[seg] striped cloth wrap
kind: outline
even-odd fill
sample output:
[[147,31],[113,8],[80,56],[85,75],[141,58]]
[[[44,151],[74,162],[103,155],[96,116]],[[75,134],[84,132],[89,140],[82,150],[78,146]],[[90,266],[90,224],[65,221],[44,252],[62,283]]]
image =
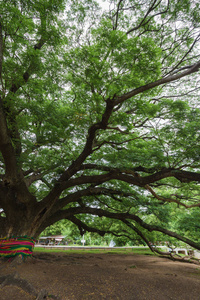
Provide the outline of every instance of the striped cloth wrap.
[[22,255],[22,257],[31,256],[32,256],[34,245],[36,241],[31,237],[24,236],[22,237],[2,238],[0,238],[0,256],[5,257],[13,257],[18,255]]

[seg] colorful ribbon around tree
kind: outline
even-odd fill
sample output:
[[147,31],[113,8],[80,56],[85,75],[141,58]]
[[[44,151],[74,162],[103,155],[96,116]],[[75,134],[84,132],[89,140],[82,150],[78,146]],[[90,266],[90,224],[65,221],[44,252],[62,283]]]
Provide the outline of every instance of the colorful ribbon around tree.
[[22,255],[22,257],[31,256],[32,256],[35,241],[33,238],[25,236],[21,237],[3,238],[0,238],[0,257],[13,257],[18,255]]

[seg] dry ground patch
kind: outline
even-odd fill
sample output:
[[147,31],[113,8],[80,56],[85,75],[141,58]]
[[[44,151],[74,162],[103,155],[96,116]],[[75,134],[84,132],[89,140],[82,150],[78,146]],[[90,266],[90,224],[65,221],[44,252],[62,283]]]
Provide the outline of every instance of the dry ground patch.
[[[48,292],[48,297],[43,299],[54,299],[51,295],[55,295],[63,300],[77,300],[86,299],[91,300],[106,299],[143,300],[147,299],[156,300],[168,299],[179,300],[196,300],[200,299],[200,266],[188,263],[174,262],[168,259],[155,256],[139,255],[121,255],[112,253],[100,254],[81,254],[75,253],[71,254],[63,253],[42,253],[36,252],[33,259],[28,260],[27,262],[19,265],[12,265],[8,263],[0,263],[0,277],[9,274],[17,273],[21,279],[27,281],[38,291],[45,288]],[[0,300],[30,300],[37,298],[30,295],[20,287],[5,285],[0,288]]]

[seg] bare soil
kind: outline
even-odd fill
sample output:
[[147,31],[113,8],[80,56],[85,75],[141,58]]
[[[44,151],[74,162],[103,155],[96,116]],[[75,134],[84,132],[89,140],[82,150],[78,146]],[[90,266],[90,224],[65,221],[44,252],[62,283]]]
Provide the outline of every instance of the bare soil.
[[[21,281],[21,286],[7,285],[0,285],[0,300],[9,300],[56,299],[55,295],[63,300],[78,300],[119,299],[130,300],[128,299],[141,300],[149,299],[154,300],[167,300],[171,299],[176,300],[196,300],[200,299],[200,265],[172,261],[168,259],[155,256],[137,255],[99,254],[78,254],[56,253],[52,254],[42,253],[36,253],[33,258],[24,263],[17,265],[13,265],[7,262],[0,263],[0,277],[9,274],[17,274]],[[29,283],[38,291],[45,288],[49,294],[43,298],[38,298],[26,292],[22,287],[25,281]]]

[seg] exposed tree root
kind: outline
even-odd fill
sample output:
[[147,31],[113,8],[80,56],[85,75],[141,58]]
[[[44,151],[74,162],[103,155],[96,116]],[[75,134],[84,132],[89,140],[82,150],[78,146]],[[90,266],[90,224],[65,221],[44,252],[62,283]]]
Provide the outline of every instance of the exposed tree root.
[[5,286],[16,286],[26,292],[30,295],[35,296],[35,297],[36,300],[50,299],[60,300],[61,299],[57,296],[53,295],[49,295],[47,291],[44,289],[42,289],[38,292],[27,280],[20,278],[18,274],[16,273],[12,273],[14,274],[11,274],[3,276],[0,277],[0,288],[2,288]]
[[191,263],[199,265],[200,263],[200,259],[194,258],[193,255],[191,255],[181,256],[175,253],[169,252],[162,252],[157,249],[154,249],[153,252],[158,254],[162,256],[163,257],[168,258],[172,260],[182,262]]
[[170,254],[170,255],[172,258],[173,259],[177,261],[185,262],[189,263],[198,264],[198,265],[200,264],[200,260],[195,258],[191,255],[184,256],[184,257],[177,254]]

